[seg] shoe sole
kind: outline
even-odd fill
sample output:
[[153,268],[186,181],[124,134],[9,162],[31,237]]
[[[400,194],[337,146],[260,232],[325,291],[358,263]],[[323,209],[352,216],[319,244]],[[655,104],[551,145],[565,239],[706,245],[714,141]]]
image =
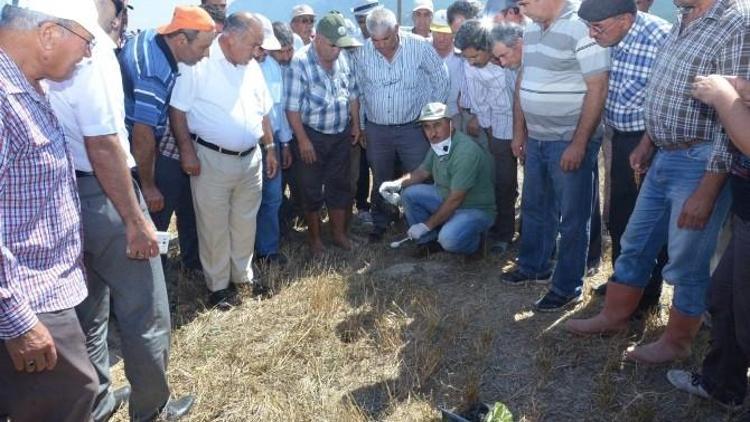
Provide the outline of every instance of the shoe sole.
[[506,280],[501,278],[501,282],[507,285],[513,286],[517,286],[540,285],[548,285],[551,280],[551,275],[547,278],[543,279],[530,279],[518,282],[514,282]]
[[581,294],[576,300],[572,300],[561,306],[556,308],[550,308],[542,309],[537,307],[535,303],[533,307],[535,311],[542,313],[556,313],[565,310],[569,308],[574,307],[579,304],[584,300]]

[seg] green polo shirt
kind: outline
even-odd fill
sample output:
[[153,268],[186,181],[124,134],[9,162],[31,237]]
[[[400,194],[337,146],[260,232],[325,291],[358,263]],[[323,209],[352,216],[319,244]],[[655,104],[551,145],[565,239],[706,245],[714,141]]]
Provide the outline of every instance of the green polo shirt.
[[444,200],[448,197],[451,191],[461,191],[466,192],[466,196],[459,209],[478,209],[487,213],[491,218],[495,218],[496,212],[493,179],[494,181],[492,162],[488,153],[474,141],[460,132],[456,132],[452,138],[451,149],[448,155],[439,158],[431,148],[420,168],[432,175],[439,194]]

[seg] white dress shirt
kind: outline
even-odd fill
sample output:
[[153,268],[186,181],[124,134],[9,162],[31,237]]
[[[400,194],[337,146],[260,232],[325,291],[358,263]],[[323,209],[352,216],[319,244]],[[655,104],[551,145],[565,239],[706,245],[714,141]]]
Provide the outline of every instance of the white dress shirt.
[[180,75],[177,79],[172,95],[170,105],[186,113],[190,132],[211,143],[232,151],[244,151],[255,146],[263,135],[262,119],[269,114],[273,105],[273,101],[258,63],[253,59],[246,65],[234,65],[227,60],[219,44],[221,36],[214,41],[210,49],[210,56],[191,67],[180,64]]
[[500,139],[512,139],[513,113],[513,99],[515,80],[514,72],[489,62],[484,68],[477,68],[465,62],[464,67],[468,90],[471,101],[471,112],[477,116],[480,126],[486,129],[491,127],[493,137]]
[[137,165],[130,152],[128,133],[125,123],[124,94],[120,67],[114,51],[116,45],[102,29],[96,35],[97,43],[90,58],[85,59],[77,66],[73,77],[63,82],[47,81],[49,98],[54,111],[63,127],[66,140],[70,148],[76,170],[92,173],[93,168],[89,160],[83,137],[91,137],[117,134],[121,146],[127,158],[128,167],[133,168]]

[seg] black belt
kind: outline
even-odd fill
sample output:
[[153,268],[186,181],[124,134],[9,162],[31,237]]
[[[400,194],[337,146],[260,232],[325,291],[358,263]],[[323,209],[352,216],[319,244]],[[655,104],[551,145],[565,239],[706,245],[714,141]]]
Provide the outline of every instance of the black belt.
[[90,177],[95,175],[93,171],[90,172],[75,170],[75,175],[77,178],[86,177]]
[[247,150],[239,152],[225,149],[215,144],[208,142],[201,138],[196,136],[195,141],[199,144],[205,147],[224,154],[234,156],[244,157],[252,153],[256,146],[254,146]]

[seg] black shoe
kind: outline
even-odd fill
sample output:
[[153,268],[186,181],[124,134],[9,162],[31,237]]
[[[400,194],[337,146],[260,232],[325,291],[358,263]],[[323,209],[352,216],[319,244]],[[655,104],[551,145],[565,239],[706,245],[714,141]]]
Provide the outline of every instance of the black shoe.
[[511,285],[524,285],[529,282],[540,284],[547,284],[551,277],[551,273],[546,275],[538,276],[534,277],[523,273],[519,268],[510,272],[503,273],[501,277],[501,282]]
[[231,287],[213,292],[209,296],[209,304],[211,308],[215,308],[222,311],[226,311],[232,309],[232,308],[241,304],[239,297],[237,296],[236,287],[230,284]]
[[377,228],[376,228],[371,232],[369,233],[368,238],[369,243],[379,243],[383,241],[385,232],[385,229]]
[[433,240],[425,243],[416,245],[416,249],[411,253],[411,257],[416,258],[425,258],[437,253],[445,251],[437,241]]
[[190,395],[186,395],[174,400],[170,399],[165,405],[161,411],[160,416],[160,420],[167,421],[176,421],[187,415],[190,411],[195,401],[194,396]]
[[130,386],[126,385],[113,391],[112,393],[115,403],[114,407],[112,412],[113,414],[124,405],[128,403],[130,396],[132,391]]
[[571,298],[566,298],[551,291],[548,291],[546,295],[534,303],[534,309],[539,312],[543,312],[547,313],[556,312],[577,304],[582,301],[582,295],[580,294]]

